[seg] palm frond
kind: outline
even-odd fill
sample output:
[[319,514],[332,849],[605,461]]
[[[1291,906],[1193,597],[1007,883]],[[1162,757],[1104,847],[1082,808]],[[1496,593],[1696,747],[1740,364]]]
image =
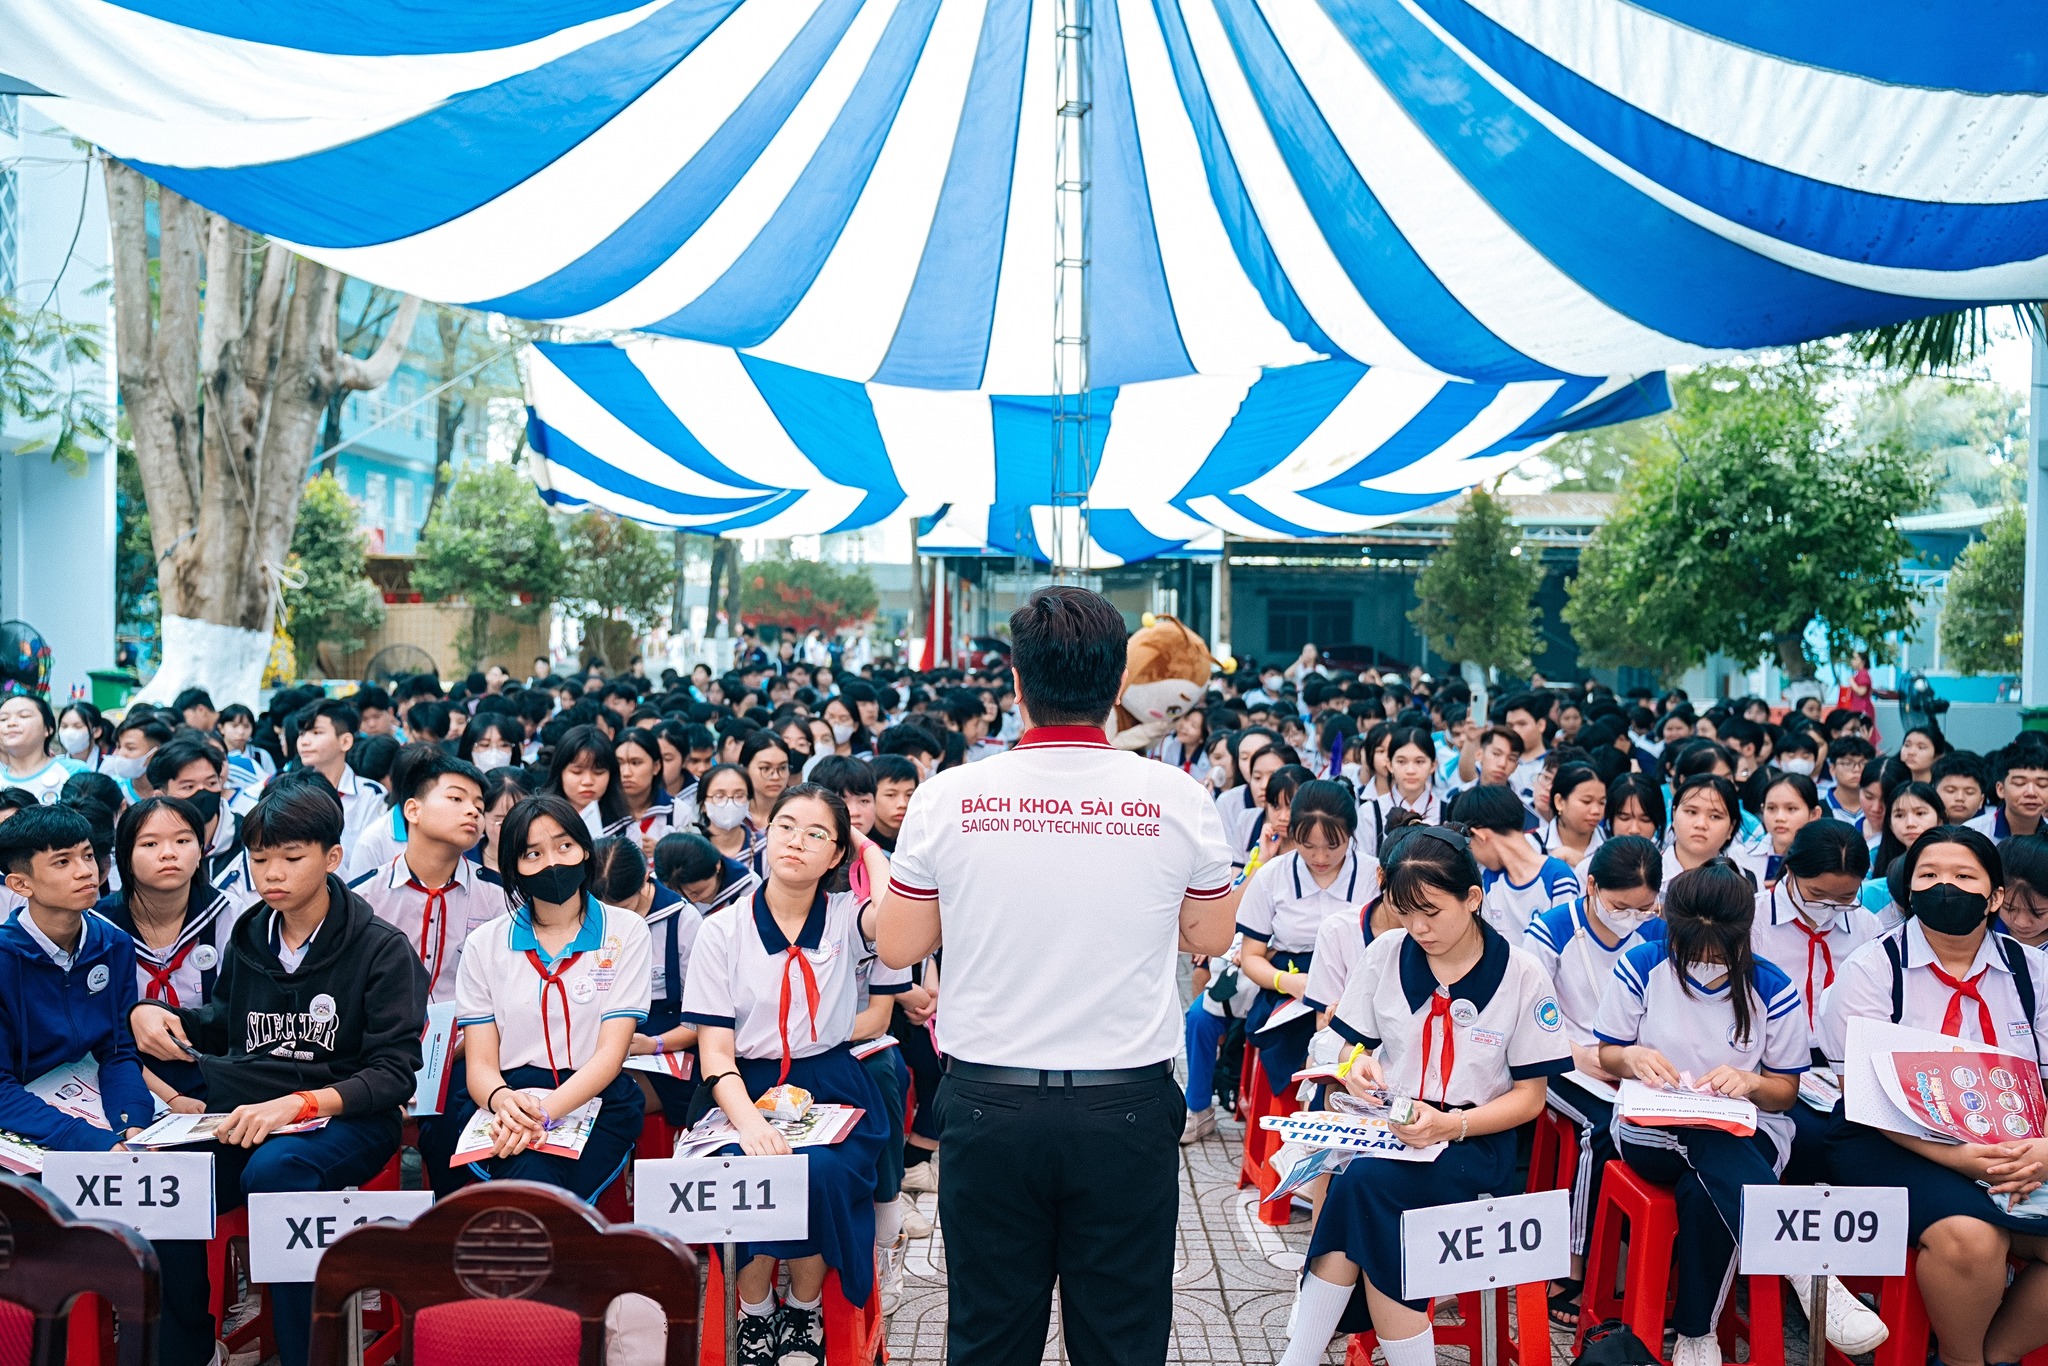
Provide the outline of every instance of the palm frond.
[[2035,335],[2044,329],[2043,304],[2038,302],[1978,307],[1922,317],[1850,334],[1846,339],[1852,351],[1864,361],[1890,368],[1918,371],[1951,369],[1972,363],[1986,351],[1995,339],[1992,327],[1995,308],[2009,307],[2024,334]]

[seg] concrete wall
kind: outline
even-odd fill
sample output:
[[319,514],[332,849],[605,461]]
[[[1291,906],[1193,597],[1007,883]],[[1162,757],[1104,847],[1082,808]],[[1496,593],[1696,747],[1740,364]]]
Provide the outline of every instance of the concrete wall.
[[[456,645],[469,626],[469,610],[462,605],[437,603],[388,603],[386,620],[361,649],[344,655],[323,646],[322,663],[330,677],[359,679],[375,654],[388,645],[403,644],[422,648],[435,662],[440,678],[451,679],[464,676]],[[527,677],[535,657],[549,652],[550,619],[545,616],[536,624],[520,626],[511,647],[488,657],[483,664],[497,663],[519,678]],[[501,620],[494,623],[495,630],[509,630],[511,624]]]

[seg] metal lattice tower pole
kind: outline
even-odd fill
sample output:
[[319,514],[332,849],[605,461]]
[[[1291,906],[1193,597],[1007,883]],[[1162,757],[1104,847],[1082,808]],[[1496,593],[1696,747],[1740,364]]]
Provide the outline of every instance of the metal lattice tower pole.
[[1048,548],[1056,580],[1089,570],[1088,493],[1091,480],[1088,314],[1086,281],[1089,256],[1089,115],[1092,97],[1090,78],[1090,0],[1055,0],[1057,19],[1055,62],[1057,110],[1055,213],[1054,351],[1051,497],[1054,545]]

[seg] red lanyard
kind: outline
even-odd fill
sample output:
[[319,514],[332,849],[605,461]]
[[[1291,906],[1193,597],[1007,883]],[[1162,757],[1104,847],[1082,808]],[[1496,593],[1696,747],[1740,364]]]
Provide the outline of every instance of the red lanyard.
[[548,991],[552,987],[560,997],[564,1014],[565,1050],[569,1054],[573,1070],[573,1041],[571,1027],[569,997],[562,980],[564,973],[582,956],[581,952],[570,954],[559,961],[552,970],[546,968],[537,950],[526,950],[526,957],[542,980],[541,997],[543,1034],[551,1071],[556,1085],[560,1084],[559,1067],[552,1049],[552,1041],[547,1018]]
[[821,999],[814,969],[800,948],[792,944],[787,950],[781,978],[778,1024],[781,1046],[781,1063],[777,1085],[786,1081],[792,1065],[792,1054],[789,1033],[789,1014],[792,1002],[791,969],[792,961],[801,971],[810,1022],[810,1033],[813,1043],[817,1040],[817,1013]]
[[1821,985],[1823,991],[1835,982],[1835,970],[1827,931],[1815,932],[1803,918],[1796,915],[1792,922],[1808,939],[1806,979],[1806,1004],[1810,1029],[1814,1023],[1817,993],[1813,988],[1815,954],[1817,950],[1824,961],[1825,978]]
[[419,952],[423,962],[428,960],[427,946],[429,934],[433,931],[438,915],[439,927],[433,957],[429,988],[430,998],[438,979],[445,957],[447,913],[447,894],[457,886],[455,879],[438,888],[428,888],[415,876],[409,878],[408,887],[424,894]]
[[1455,1063],[1455,1026],[1450,1019],[1451,997],[1439,989],[1430,997],[1430,1010],[1423,1023],[1419,1093],[1426,1097],[1426,1093],[1432,1038],[1441,1019],[1443,1039],[1439,1065],[1440,1081],[1440,1103],[1448,1105],[1448,1090]]
[[1969,979],[1958,979],[1950,975],[1937,963],[1929,963],[1930,969],[1940,982],[1952,989],[1952,995],[1947,1007],[1941,1029],[1942,1034],[1960,1038],[1963,1002],[1966,997],[1977,1002],[1980,1030],[1983,1042],[1994,1045],[1998,1042],[1997,1034],[1990,1008],[1977,989],[1989,968],[1982,969]]
[[171,979],[198,945],[199,939],[195,938],[180,949],[160,968],[143,960],[141,964],[150,977],[144,989],[144,999],[163,1001],[174,1008],[181,1007],[181,1001]]

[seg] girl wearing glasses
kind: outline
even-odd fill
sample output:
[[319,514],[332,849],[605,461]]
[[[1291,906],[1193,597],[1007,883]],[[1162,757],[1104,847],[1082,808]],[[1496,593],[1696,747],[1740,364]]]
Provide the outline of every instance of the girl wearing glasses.
[[756,829],[765,829],[778,799],[789,785],[791,770],[791,753],[785,741],[763,730],[750,735],[742,745],[737,763],[747,773],[752,789],[750,820]]
[[[815,784],[801,784],[780,794],[768,814],[764,881],[749,902],[708,918],[700,927],[684,988],[682,1021],[696,1025],[705,1099],[722,1107],[738,1132],[737,1150],[753,1156],[789,1153],[788,1141],[754,1105],[757,1098],[779,1083],[802,1087],[818,1102],[858,1107],[864,1112],[853,1132],[836,1144],[809,1147],[810,1233],[804,1240],[743,1246],[738,1253],[740,1361],[765,1363],[805,1356],[823,1362],[822,1287],[828,1267],[838,1272],[847,1301],[862,1306],[874,1290],[874,1199],[882,1146],[890,1135],[882,1096],[848,1045],[860,1006],[862,965],[873,956],[867,896],[826,890],[848,859],[862,860],[868,889],[886,885],[890,866],[878,847],[854,834],[846,804],[837,794]],[[787,1305],[779,1311],[774,1301],[776,1260],[788,1264],[790,1283]]]

